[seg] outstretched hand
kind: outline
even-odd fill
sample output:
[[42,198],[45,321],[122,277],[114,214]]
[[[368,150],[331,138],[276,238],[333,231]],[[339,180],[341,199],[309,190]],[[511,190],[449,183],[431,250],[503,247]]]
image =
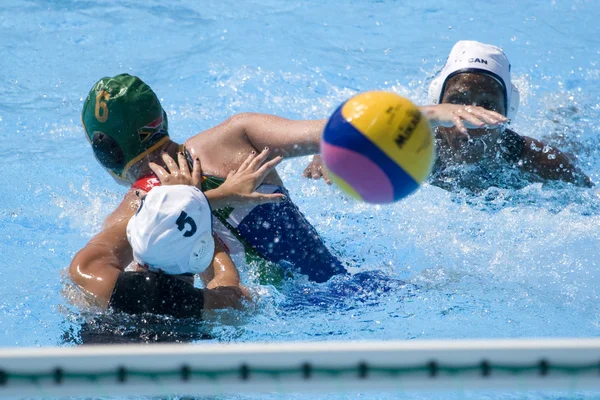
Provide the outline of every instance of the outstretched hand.
[[270,151],[267,147],[261,153],[257,154],[253,151],[236,171],[231,171],[228,175],[225,181],[219,188],[221,192],[227,199],[227,206],[233,206],[240,204],[252,204],[256,205],[284,201],[287,197],[280,193],[266,194],[255,191],[262,183],[268,174],[282,161],[282,157],[278,156],[267,162]]
[[330,185],[332,184],[332,182],[328,175],[327,169],[325,168],[324,164],[320,155],[315,155],[311,163],[307,166],[303,172],[303,176],[307,178],[316,179],[323,178],[326,183]]
[[149,166],[159,179],[162,185],[187,185],[194,186],[201,189],[202,175],[200,160],[197,157],[193,165],[193,170],[190,172],[186,158],[182,152],[178,152],[177,157],[179,162],[177,162],[167,153],[162,153],[162,158],[165,164],[166,168],[164,168],[156,163],[150,162]]
[[504,124],[510,121],[503,115],[493,111],[487,110],[481,107],[469,105],[462,105],[445,103],[431,106],[424,106],[420,107],[420,111],[429,121],[432,128],[439,126],[449,127],[454,126],[462,133],[466,134],[468,129],[474,129],[486,127],[493,127]]

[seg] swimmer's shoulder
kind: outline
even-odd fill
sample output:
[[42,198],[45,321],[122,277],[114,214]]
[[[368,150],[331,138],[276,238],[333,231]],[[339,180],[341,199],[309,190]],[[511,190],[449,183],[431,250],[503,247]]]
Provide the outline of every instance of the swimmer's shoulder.
[[500,152],[505,160],[511,163],[518,163],[522,158],[525,150],[531,143],[531,138],[519,134],[513,130],[507,128],[500,137]]
[[233,150],[238,150],[248,146],[248,141],[245,134],[244,126],[240,122],[240,118],[234,116],[229,118],[217,125],[200,132],[188,138],[185,142],[185,146],[191,151],[200,151],[200,146],[204,147],[219,148]]
[[199,159],[201,163],[203,173],[225,178],[231,170],[237,168],[250,152],[254,150],[243,137],[231,132],[231,130],[217,126],[196,134],[185,141],[183,145],[190,156],[192,160]]
[[117,207],[112,213],[108,215],[103,224],[103,229],[105,229],[116,224],[117,223],[126,219],[130,219],[134,215],[137,210],[139,206],[139,198],[138,194],[140,190],[132,186],[126,193],[121,202]]
[[[225,178],[230,171],[237,169],[252,151],[258,151],[252,145],[244,134],[236,131],[237,129],[222,127],[226,122],[218,126],[199,133],[185,141],[183,145],[191,160],[199,159],[201,164],[203,175],[209,175],[220,178]],[[283,186],[283,183],[275,170],[269,173],[263,183],[272,185]]]
[[[542,141],[528,136],[522,135],[510,129],[506,129],[502,136],[500,137],[501,141],[501,149],[505,151],[505,158],[509,161],[514,161],[516,162],[531,155],[532,151],[536,153],[543,149],[547,145]],[[566,154],[564,155],[571,156]]]

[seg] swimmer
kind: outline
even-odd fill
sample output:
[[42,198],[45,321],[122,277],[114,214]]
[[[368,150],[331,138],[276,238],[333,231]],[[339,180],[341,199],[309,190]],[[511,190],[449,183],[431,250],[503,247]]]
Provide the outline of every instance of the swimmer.
[[[201,318],[206,310],[229,308],[240,309],[251,299],[245,287],[241,285],[238,271],[223,245],[213,238],[211,206],[206,195],[198,188],[201,183],[201,171],[197,162],[191,174],[186,165],[168,172],[162,168],[162,186],[141,197],[137,211],[130,219],[122,219],[107,227],[97,235],[74,258],[70,268],[70,277],[101,307],[131,314],[151,313],[185,318],[190,317]],[[233,205],[242,197],[250,198],[260,195],[253,190],[280,160],[275,159],[263,164],[268,152],[264,151],[258,156],[251,154],[238,170],[229,174],[219,193],[207,192],[212,199],[212,205]],[[194,277],[198,273],[205,289],[194,288]],[[133,259],[134,271],[124,270]],[[231,190],[245,185],[250,189]]]
[[[247,154],[270,148],[263,161],[310,155],[319,152],[321,134],[327,120],[295,121],[269,115],[246,113],[235,115],[218,125],[190,138],[182,144],[176,143],[169,138],[167,116],[152,89],[137,77],[124,74],[110,78],[103,78],[93,86],[83,105],[82,122],[97,161],[119,182],[130,188],[120,205],[105,219],[104,230],[110,230],[128,220],[138,208],[139,202],[136,191],[144,194],[159,185],[162,171],[155,167],[168,168],[173,175],[178,175],[180,166],[201,164],[204,173],[201,186],[213,208],[215,233],[232,254],[245,254],[247,261],[276,264],[286,268],[292,268],[316,282],[325,282],[335,275],[347,273],[345,267],[328,249],[319,235],[293,202],[276,170],[269,170],[258,186],[252,188],[252,196],[247,190],[244,195],[230,196],[222,193],[226,176],[243,164]],[[456,124],[463,129],[465,123],[471,126],[497,125],[507,121],[501,114],[470,106],[471,113],[464,112],[465,106],[448,104],[420,108],[433,126]],[[124,242],[119,266],[131,260],[131,251]],[[71,272],[78,275],[77,262],[73,260]],[[220,199],[223,195],[232,203],[224,204]]]
[[[446,125],[435,127],[437,155],[432,177],[432,184],[447,188],[453,187],[445,184],[444,171],[447,167],[459,165],[488,165],[496,163],[502,163],[523,172],[530,181],[560,180],[584,187],[593,187],[591,180],[561,151],[536,139],[519,134],[503,125],[463,129],[460,125],[450,126]],[[468,106],[455,112],[457,117],[462,113],[473,113],[476,106],[502,114],[512,121],[517,114],[519,102],[519,93],[511,80],[511,67],[508,59],[501,49],[494,46],[473,41],[458,41],[452,49],[444,67],[436,78],[432,81],[429,91],[429,97],[432,104],[454,104]],[[327,183],[331,183],[320,158],[316,156],[304,171],[303,176],[316,179],[323,177]],[[468,185],[476,181],[481,190],[496,183],[481,176],[464,182]]]

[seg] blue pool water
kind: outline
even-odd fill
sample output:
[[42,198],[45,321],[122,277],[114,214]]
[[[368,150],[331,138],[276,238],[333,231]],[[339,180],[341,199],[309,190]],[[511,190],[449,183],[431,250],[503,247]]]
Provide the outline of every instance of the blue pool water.
[[[579,189],[566,184],[533,184],[519,190],[491,189],[477,195],[424,185],[414,196],[392,206],[376,207],[350,201],[322,182],[300,178],[308,159],[287,160],[279,169],[294,199],[336,253],[350,262],[357,277],[316,285],[298,278],[277,289],[256,284],[254,273],[246,269],[243,274],[260,298],[257,312],[226,323],[183,326],[157,323],[159,333],[140,330],[135,321],[98,321],[73,305],[64,272],[74,254],[100,229],[103,218],[118,204],[124,192],[95,162],[78,120],[82,102],[93,83],[101,77],[126,72],[139,75],[155,89],[168,112],[173,140],[182,141],[238,112],[257,111],[292,118],[325,118],[347,97],[364,90],[381,89],[395,91],[424,105],[428,83],[456,40],[473,39],[502,46],[512,62],[514,78],[521,91],[522,104],[513,128],[518,132],[544,140],[578,156],[579,164],[595,182],[600,182],[600,29],[600,2],[588,0],[470,2],[465,0],[425,0],[409,3],[390,1],[281,1],[269,0],[201,2],[191,1],[37,1],[3,0],[0,6],[0,150],[3,189],[0,196],[0,347],[71,346],[84,336],[91,341],[161,337],[224,342],[423,339],[442,338],[597,337],[600,332],[600,189]],[[564,398],[564,394],[453,393],[449,394],[414,394],[409,398]],[[345,394],[326,398],[397,398],[389,394]],[[575,398],[596,398],[598,394],[572,393]]]

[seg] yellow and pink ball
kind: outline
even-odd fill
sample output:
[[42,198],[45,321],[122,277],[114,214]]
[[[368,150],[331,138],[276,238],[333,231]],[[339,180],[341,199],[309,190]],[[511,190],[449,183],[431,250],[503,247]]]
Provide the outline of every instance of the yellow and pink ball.
[[374,91],[362,93],[351,98],[341,105],[330,118],[324,130],[321,145],[321,155],[330,177],[334,183],[350,196],[371,203],[380,204],[398,201],[415,191],[429,175],[435,157],[434,140],[427,120],[413,103],[405,98],[389,92]]

